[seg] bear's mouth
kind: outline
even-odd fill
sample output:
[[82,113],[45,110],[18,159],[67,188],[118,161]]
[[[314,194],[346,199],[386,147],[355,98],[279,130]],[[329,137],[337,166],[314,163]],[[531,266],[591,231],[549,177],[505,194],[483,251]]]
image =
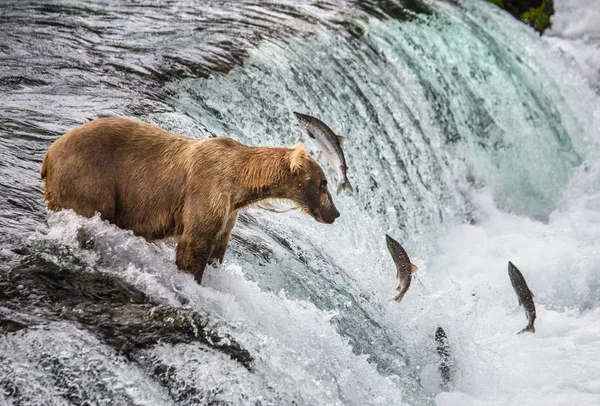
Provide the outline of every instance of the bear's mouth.
[[317,221],[324,224],[330,224],[334,223],[335,219],[339,216],[339,212],[338,211],[337,215],[333,214],[329,215],[330,214],[325,214],[325,215],[319,210],[313,210],[310,212],[313,218]]

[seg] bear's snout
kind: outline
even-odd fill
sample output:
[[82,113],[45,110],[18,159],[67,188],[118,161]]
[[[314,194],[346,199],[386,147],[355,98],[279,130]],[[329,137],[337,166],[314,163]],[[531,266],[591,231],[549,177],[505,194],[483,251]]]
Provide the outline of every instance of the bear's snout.
[[331,205],[330,207],[322,208],[316,210],[315,214],[315,219],[320,222],[327,224],[331,224],[341,215],[335,206]]

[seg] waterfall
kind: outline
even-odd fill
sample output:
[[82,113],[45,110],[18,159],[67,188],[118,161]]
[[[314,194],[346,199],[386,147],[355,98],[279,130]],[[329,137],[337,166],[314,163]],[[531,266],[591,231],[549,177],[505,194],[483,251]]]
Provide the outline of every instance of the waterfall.
[[[50,320],[0,337],[0,374],[12,372],[10,384],[24,400],[65,399],[65,387],[100,404],[105,397],[141,404],[189,403],[276,404],[511,404],[592,403],[597,397],[600,342],[600,115],[597,96],[571,62],[527,27],[487,2],[468,0],[458,2],[428,1],[406,11],[405,18],[365,17],[366,4],[323,8],[322,20],[311,22],[312,5],[290,2],[291,14],[270,14],[251,3],[239,17],[223,9],[221,17],[232,25],[255,14],[260,40],[248,41],[243,55],[232,59],[219,50],[226,73],[197,69],[186,75],[164,74],[155,84],[146,53],[121,69],[133,73],[143,88],[139,101],[120,83],[86,99],[81,93],[67,105],[50,106],[35,134],[55,134],[28,138],[24,102],[12,92],[4,122],[18,121],[16,136],[4,132],[0,151],[6,162],[1,168],[8,199],[0,202],[2,231],[23,235],[5,244],[6,268],[17,263],[13,248],[20,245],[53,264],[124,281],[162,305],[202,312],[213,320],[214,328],[232,338],[254,358],[252,370],[203,344],[164,342],[141,350],[132,358],[117,353],[93,331],[68,320]],[[278,214],[251,207],[240,216],[224,264],[207,270],[201,287],[174,266],[174,243],[150,244],[97,218],[85,219],[68,212],[45,213],[37,170],[44,150],[56,136],[92,116],[94,110],[133,117],[194,138],[225,135],[251,145],[282,146],[304,140],[314,157],[317,151],[291,118],[292,110],[315,115],[348,140],[343,144],[354,192],[333,197],[342,216],[332,225],[320,224],[298,211]],[[520,268],[536,296],[536,335],[515,335],[527,323],[507,276],[508,260]],[[396,292],[395,267],[385,245],[386,232],[401,242],[418,269],[402,303],[390,301]],[[452,391],[441,393],[434,331],[441,325],[448,335],[454,363]],[[94,250],[82,249],[76,238],[81,227],[95,238]],[[187,24],[207,10],[189,5],[178,17]],[[178,30],[178,20],[169,15],[157,30]],[[294,35],[272,35],[273,26],[295,27]],[[99,68],[82,74],[101,84]],[[190,43],[173,51],[183,58]],[[18,166],[21,152],[35,151]],[[339,28],[341,15],[353,30]],[[140,10],[152,22],[157,12]],[[234,31],[218,33],[235,42]],[[120,55],[109,43],[103,52]],[[30,108],[38,112],[43,108],[34,102]]]

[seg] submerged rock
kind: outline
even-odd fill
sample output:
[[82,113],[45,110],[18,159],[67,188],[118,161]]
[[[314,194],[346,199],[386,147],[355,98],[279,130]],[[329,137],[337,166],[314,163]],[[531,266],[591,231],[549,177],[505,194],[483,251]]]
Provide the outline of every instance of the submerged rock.
[[27,327],[27,325],[18,321],[12,319],[4,315],[0,314],[0,333],[6,333],[15,332],[23,329]]
[[38,256],[27,258],[22,264],[15,267],[5,274],[0,274],[0,335],[14,332],[35,325],[45,324],[56,321],[69,321],[89,330],[124,356],[131,358],[137,351],[147,349],[159,343],[197,343],[212,350],[225,354],[248,369],[252,369],[252,355],[229,336],[218,331],[218,322],[206,314],[188,309],[162,305],[154,302],[142,292],[113,276],[86,271],[82,268],[67,269]]
[[486,0],[489,2],[495,4],[508,12],[516,18],[528,24],[541,33],[551,26],[550,18],[554,13],[553,0]]

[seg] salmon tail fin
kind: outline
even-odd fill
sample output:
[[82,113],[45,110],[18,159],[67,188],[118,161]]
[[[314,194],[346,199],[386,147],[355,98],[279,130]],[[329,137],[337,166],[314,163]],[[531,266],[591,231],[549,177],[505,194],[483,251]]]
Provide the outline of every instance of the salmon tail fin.
[[412,264],[411,265],[411,271],[414,272],[418,270],[419,269],[416,265]]
[[399,294],[390,300],[393,300],[399,303],[403,298],[405,294],[405,292],[403,292]]
[[344,190],[351,192],[353,192],[353,188],[348,180],[347,179],[340,183],[338,183],[336,193],[338,195]]
[[520,334],[526,332],[535,333],[535,327],[532,325],[528,325],[528,326],[516,334]]

